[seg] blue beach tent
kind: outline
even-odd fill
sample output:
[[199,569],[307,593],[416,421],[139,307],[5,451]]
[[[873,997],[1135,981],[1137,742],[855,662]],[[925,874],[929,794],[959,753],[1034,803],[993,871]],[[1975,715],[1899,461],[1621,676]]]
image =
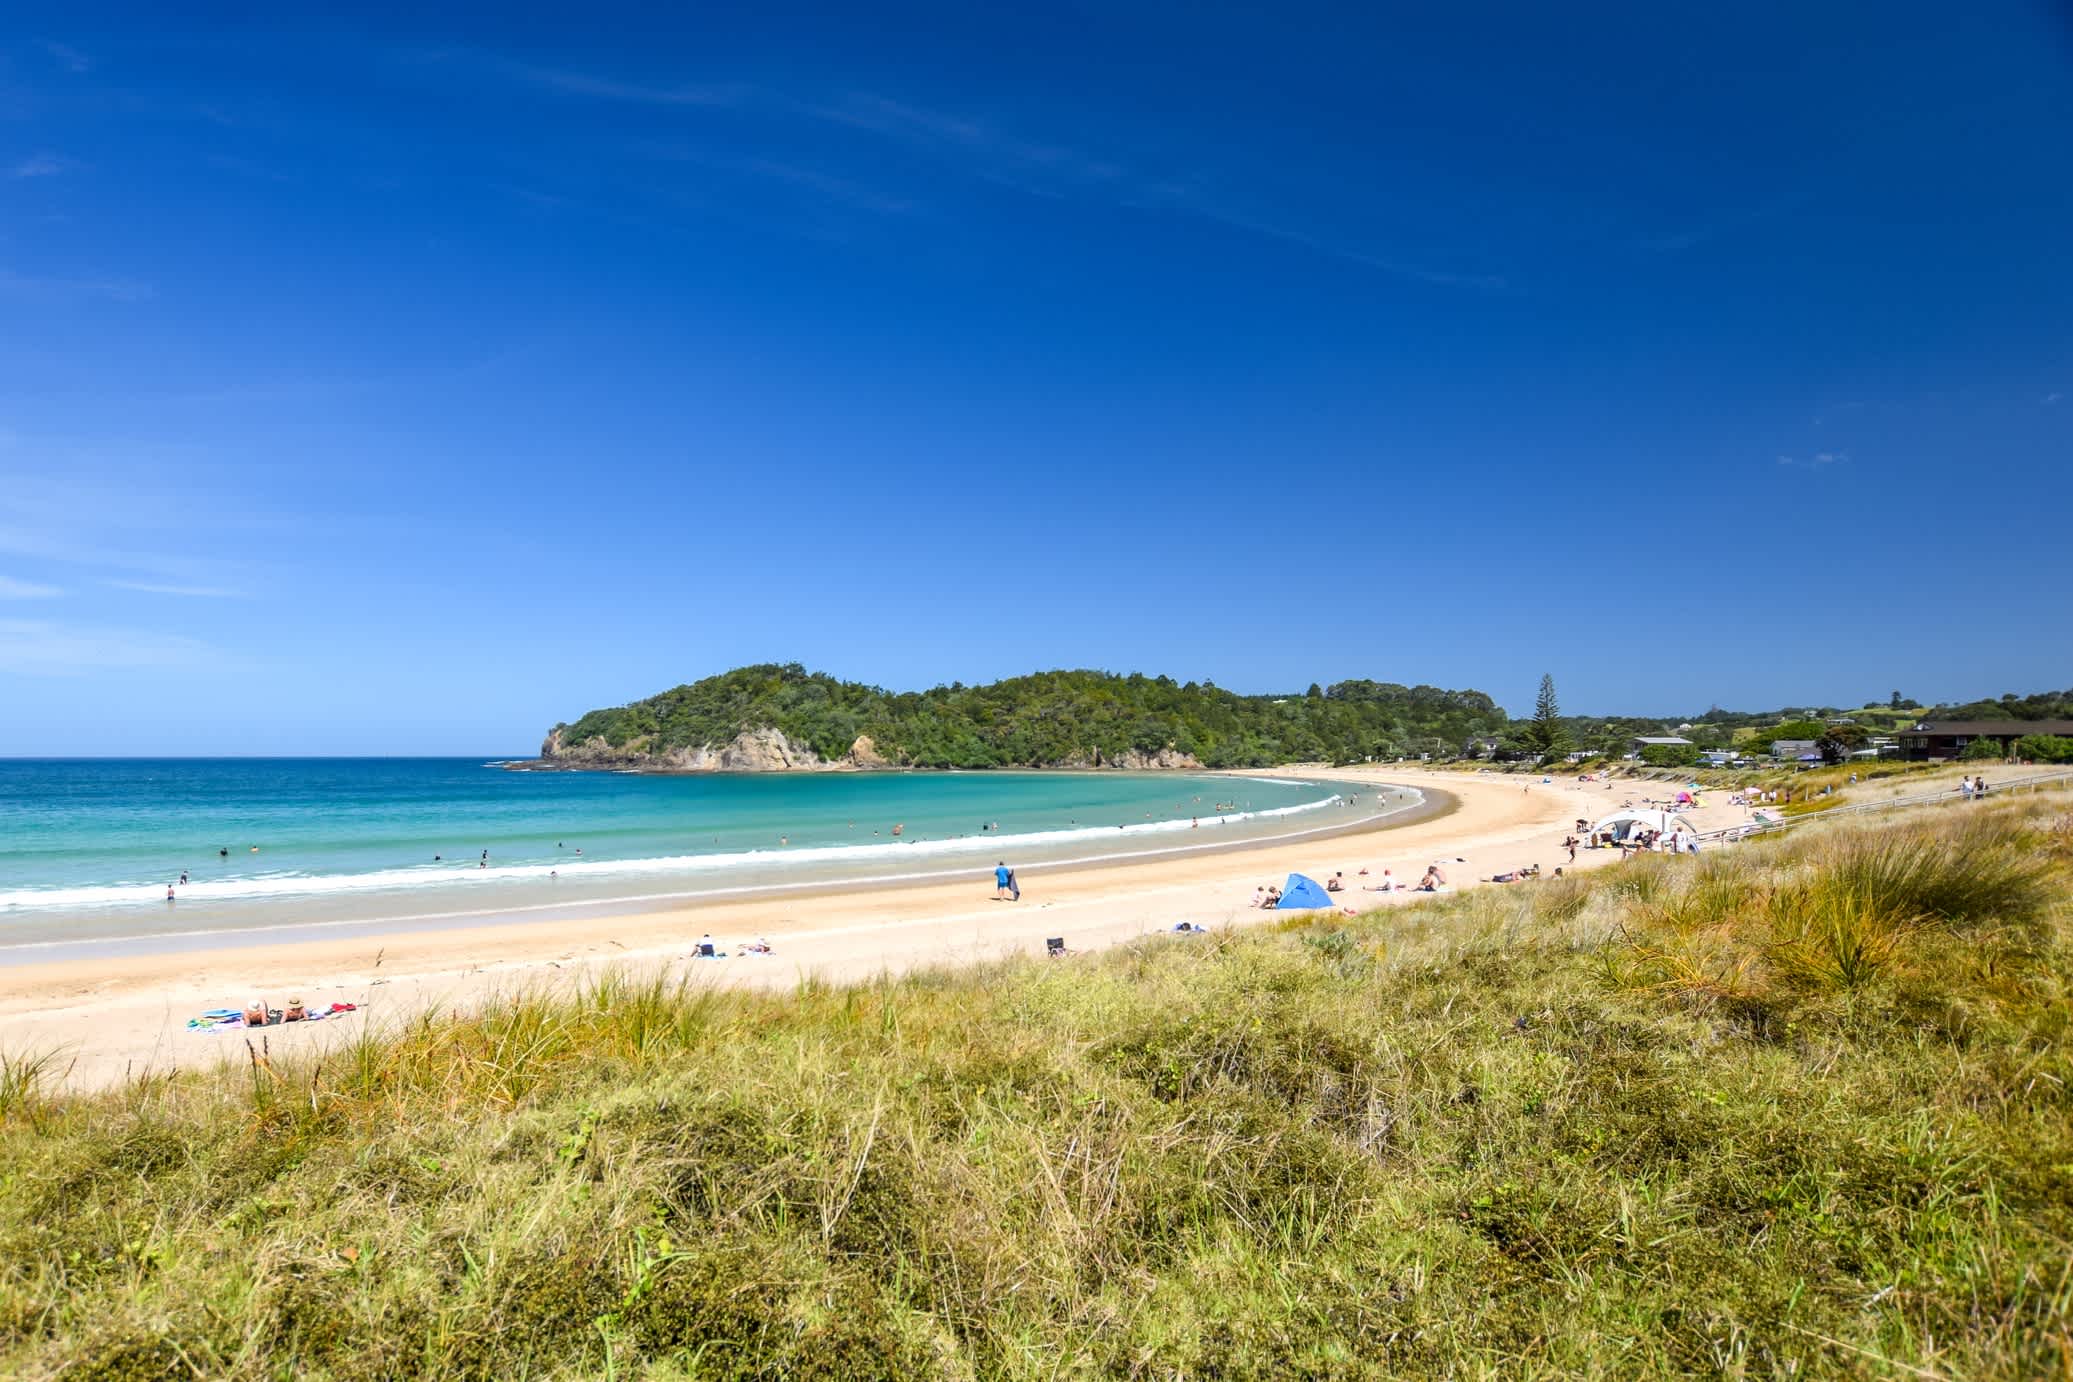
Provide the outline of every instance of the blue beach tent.
[[1293,873],[1289,875],[1276,909],[1309,909],[1330,907],[1334,905],[1325,888],[1315,881],[1303,875]]

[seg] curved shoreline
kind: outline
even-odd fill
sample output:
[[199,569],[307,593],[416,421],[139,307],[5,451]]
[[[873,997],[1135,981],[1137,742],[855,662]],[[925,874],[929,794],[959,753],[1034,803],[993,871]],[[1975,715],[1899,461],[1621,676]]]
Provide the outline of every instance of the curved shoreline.
[[[328,921],[425,920],[425,915],[398,908],[439,906],[454,914],[514,910],[513,893],[550,883],[586,903],[654,901],[725,891],[700,885],[702,879],[759,879],[766,887],[791,887],[784,877],[804,872],[841,886],[879,878],[921,879],[975,866],[976,856],[1005,850],[1031,862],[1077,862],[1116,852],[1155,853],[1151,847],[1126,848],[1141,840],[1178,839],[1207,822],[1220,839],[1234,832],[1243,840],[1292,837],[1278,823],[1315,814],[1347,800],[1334,782],[1312,774],[1288,780],[1252,771],[1171,775],[1203,792],[1237,782],[1302,798],[1189,814],[1185,807],[1161,817],[1126,806],[1130,818],[1108,825],[1111,802],[1048,803],[1047,810],[1077,810],[1089,823],[1064,818],[1028,822],[1012,833],[947,832],[940,812],[906,837],[864,839],[838,830],[841,813],[824,804],[825,819],[773,824],[771,838],[798,837],[788,849],[737,841],[724,848],[703,849],[691,842],[713,823],[686,820],[668,840],[654,838],[653,822],[625,822],[634,838],[615,842],[619,819],[557,819],[539,838],[573,833],[591,847],[589,857],[541,850],[538,841],[488,840],[500,859],[478,873],[473,847],[444,864],[376,858],[357,865],[295,864],[182,879],[179,900],[228,931],[234,918],[264,907],[334,908]],[[0,953],[18,947],[23,923],[61,936],[122,914],[163,916],[161,870],[123,879],[0,886]],[[956,778],[964,773],[904,773],[900,776]],[[354,916],[335,908],[384,904]],[[975,803],[989,814],[1014,803]],[[1407,808],[1382,802],[1382,815]]]
[[[907,872],[795,879],[744,878],[716,887],[669,887],[633,894],[463,907],[431,912],[325,917],[268,925],[216,925],[192,930],[67,937],[0,944],[0,963],[39,964],[145,955],[182,955],[351,937],[369,938],[495,926],[541,926],[718,905],[747,898],[801,899],[958,884],[991,872],[979,859],[995,852],[993,841],[973,839],[967,861],[950,852],[929,856],[938,865]],[[1448,814],[1459,806],[1456,798],[1443,790],[1307,772],[1293,775],[1326,786],[1410,791],[1417,801],[1335,824],[1229,839],[1202,837],[1190,841],[1053,859],[1023,857],[1015,864],[1019,878],[1281,847],[1299,842],[1403,827]],[[1064,842],[1037,835],[1003,837],[997,842],[1007,854],[1065,847]],[[1257,818],[1304,819],[1344,798],[1336,791],[1317,802],[1259,813]],[[1173,829],[1151,832],[1132,830],[1129,841],[1163,840],[1184,833]],[[1259,781],[1258,769],[1199,775]],[[502,882],[510,887],[552,886],[541,878]],[[285,890],[276,905],[293,903],[301,895]],[[235,905],[247,909],[266,904],[257,899]],[[765,866],[788,862],[773,854]],[[1084,839],[1115,838],[1104,831]]]
[[[241,1044],[186,1029],[186,1019],[207,1009],[299,995],[316,1007],[339,1001],[361,1005],[350,1020],[268,1030],[275,1047],[314,1049],[433,1009],[477,1005],[514,988],[564,984],[615,966],[678,968],[704,982],[786,989],[802,982],[847,983],[914,969],[966,965],[1043,952],[1047,937],[1065,937],[1069,949],[1101,948],[1185,921],[1214,929],[1288,916],[1247,907],[1256,886],[1300,870],[1323,880],[1342,870],[1350,886],[1338,901],[1366,909],[1409,899],[1362,892],[1360,870],[1414,878],[1428,860],[1443,859],[1462,881],[1523,862],[1533,848],[1548,865],[1558,861],[1546,849],[1582,808],[1567,789],[1443,778],[1421,773],[1313,769],[1286,775],[1354,784],[1364,791],[1386,784],[1417,788],[1426,801],[1385,818],[1331,826],[1300,839],[1185,846],[1181,857],[1089,863],[1026,871],[1021,902],[993,901],[990,876],[790,893],[781,898],[726,899],[632,913],[300,938],[290,942],[222,944],[181,952],[68,959],[0,968],[0,1052],[63,1050],[70,1084],[108,1084],[135,1072],[207,1064],[244,1052]],[[773,956],[709,962],[688,957],[706,931],[728,952],[751,937],[768,936]]]

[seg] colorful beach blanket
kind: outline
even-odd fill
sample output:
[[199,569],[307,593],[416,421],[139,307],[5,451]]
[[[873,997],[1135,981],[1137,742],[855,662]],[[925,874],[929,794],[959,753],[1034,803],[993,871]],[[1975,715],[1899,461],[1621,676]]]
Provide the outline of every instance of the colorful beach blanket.
[[[247,1030],[242,1009],[212,1009],[188,1020],[186,1024],[188,1030],[207,1034],[227,1030]],[[298,1022],[319,1022],[344,1016],[357,1010],[357,1004],[335,1003],[328,1008],[310,1012]],[[287,1023],[280,1010],[269,1009],[269,1020],[264,1026],[298,1025]]]

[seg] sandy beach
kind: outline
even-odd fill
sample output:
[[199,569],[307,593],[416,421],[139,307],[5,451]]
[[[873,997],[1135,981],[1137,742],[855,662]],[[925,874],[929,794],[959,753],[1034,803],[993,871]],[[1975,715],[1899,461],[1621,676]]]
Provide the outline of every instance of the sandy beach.
[[[1451,800],[1444,814],[1317,839],[1109,867],[1023,867],[1020,902],[994,901],[990,869],[975,870],[970,881],[706,903],[576,920],[533,921],[166,954],[64,960],[14,967],[0,977],[0,1052],[60,1051],[71,1084],[94,1087],[134,1074],[246,1059],[240,1031],[193,1032],[186,1021],[204,1010],[299,996],[313,1009],[354,1002],[360,1011],[339,1020],[267,1029],[274,1050],[317,1048],[440,1005],[467,1005],[495,991],[573,980],[612,964],[641,972],[674,966],[716,983],[783,987],[810,977],[840,983],[911,969],[1041,953],[1050,936],[1077,950],[1097,949],[1184,921],[1213,928],[1256,923],[1274,916],[1249,907],[1255,889],[1301,871],[1321,881],[1343,872],[1342,906],[1363,910],[1411,898],[1368,891],[1387,868],[1407,887],[1435,860],[1458,890],[1519,866],[1590,868],[1617,861],[1617,850],[1581,850],[1572,866],[1560,844],[1578,818],[1598,818],[1624,802],[1667,791],[1667,784],[1444,772],[1293,768],[1279,770],[1363,785],[1402,783]],[[1689,816],[1702,831],[1742,823],[1748,814],[1719,791]],[[707,932],[731,959],[695,960],[690,951]],[[741,956],[739,944],[767,937],[772,955]]]

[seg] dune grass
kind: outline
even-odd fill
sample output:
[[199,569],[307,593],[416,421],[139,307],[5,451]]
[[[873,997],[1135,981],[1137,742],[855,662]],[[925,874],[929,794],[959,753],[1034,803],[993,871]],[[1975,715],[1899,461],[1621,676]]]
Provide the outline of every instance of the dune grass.
[[1351,920],[1336,916],[1086,956],[767,995],[615,974],[572,994],[514,994],[467,1014],[432,1014],[304,1065],[261,1057],[234,1078],[189,1074],[78,1096],[51,1087],[62,1066],[30,1056],[0,1061],[0,1377],[1143,1378],[1717,1376],[2042,1378],[2073,1368],[2073,951],[2068,951],[2073,824],[2036,799],[1916,824],[1830,825],[1693,859],[1642,859],[1579,878],[1484,890]]

